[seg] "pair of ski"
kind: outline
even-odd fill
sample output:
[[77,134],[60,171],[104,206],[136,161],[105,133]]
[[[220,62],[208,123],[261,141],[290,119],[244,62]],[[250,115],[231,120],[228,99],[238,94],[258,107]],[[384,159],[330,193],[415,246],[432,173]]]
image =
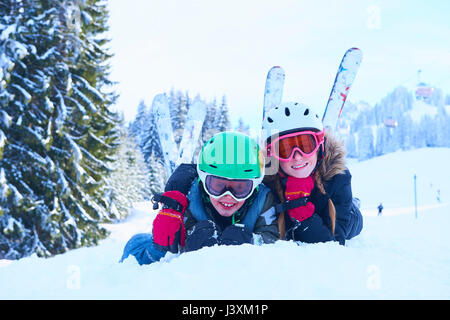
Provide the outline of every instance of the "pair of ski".
[[[351,48],[345,52],[336,75],[335,79],[322,119],[324,127],[328,130],[335,130],[338,120],[341,115],[344,105],[349,93],[349,90],[354,80],[362,60],[362,53],[360,49],[356,48]],[[270,69],[266,79],[264,96],[263,119],[269,110],[280,104],[282,101],[283,90],[285,77],[285,72],[281,67],[275,66]]]
[[155,96],[152,103],[151,111],[153,114],[163,154],[164,166],[168,178],[171,175],[177,166],[182,163],[191,163],[195,150],[196,145],[201,132],[206,113],[206,107],[205,103],[199,100],[195,100],[193,104],[188,109],[182,138],[179,149],[174,140],[169,103],[166,94],[162,93]]
[[[165,169],[168,177],[172,174],[174,170],[179,164],[192,162],[196,144],[200,135],[203,124],[206,114],[206,105],[202,101],[196,100],[189,108],[181,142],[179,149],[174,140],[171,122],[169,104],[165,94],[159,94],[154,97],[152,108],[152,112],[155,120],[164,157]],[[357,48],[351,48],[344,54],[335,78],[329,98],[322,119],[323,125],[328,130],[335,130],[339,118],[353,82],[362,60],[362,52]],[[281,67],[275,66],[270,69],[266,79],[264,96],[263,119],[269,110],[280,104],[282,101],[285,73]]]

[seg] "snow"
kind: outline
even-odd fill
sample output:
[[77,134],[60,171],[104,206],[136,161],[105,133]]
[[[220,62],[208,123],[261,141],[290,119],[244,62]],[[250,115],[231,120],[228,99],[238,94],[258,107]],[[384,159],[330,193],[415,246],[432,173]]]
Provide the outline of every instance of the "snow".
[[[106,225],[112,234],[95,247],[77,249],[48,259],[30,257],[15,261],[0,260],[0,299],[374,299],[450,299],[450,245],[447,234],[450,221],[450,171],[447,165],[450,154],[450,148],[429,148],[398,152],[361,162],[351,160],[348,164],[352,174],[354,196],[361,198],[364,221],[363,233],[341,246],[335,243],[303,244],[281,241],[268,245],[217,246],[179,255],[169,253],[162,261],[146,266],[139,266],[133,257],[118,263],[127,240],[134,234],[150,231],[155,214],[149,202],[134,203],[131,216],[121,223]],[[418,214],[416,219],[414,207],[414,173],[417,177]],[[376,216],[376,206],[382,201],[385,209],[382,216]],[[440,189],[440,203],[436,198]]]
[[0,150],[5,146],[6,142],[6,137],[2,131],[0,129]]
[[20,86],[15,84],[12,84],[12,87],[15,87],[18,91],[19,89],[20,93],[24,96],[25,102],[27,105],[30,102],[32,98],[30,94],[24,89]]
[[1,26],[3,30],[0,34],[0,41],[4,41],[9,38],[9,35],[13,33],[15,33],[16,29],[16,24],[12,24],[5,28],[4,27],[6,26],[2,25]]

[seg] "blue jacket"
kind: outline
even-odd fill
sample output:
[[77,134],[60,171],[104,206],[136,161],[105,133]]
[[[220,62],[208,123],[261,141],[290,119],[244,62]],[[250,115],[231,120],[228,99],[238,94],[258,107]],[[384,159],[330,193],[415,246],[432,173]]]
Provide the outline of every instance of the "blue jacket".
[[[266,201],[267,196],[270,191],[270,189],[262,184],[261,184],[258,191],[255,196],[255,199],[250,199],[246,201],[252,201],[251,205],[247,209],[239,222],[239,223],[243,224],[252,232],[254,231],[255,225],[263,210],[263,207]],[[197,221],[207,220],[211,220],[214,218],[212,216],[205,207],[204,201],[201,195],[200,185],[196,180],[192,185],[192,186],[188,195],[189,205],[185,215],[185,223],[189,218],[189,214]],[[186,229],[189,230],[190,225],[186,225]],[[271,218],[275,219],[275,215]]]
[[[270,212],[266,210],[274,205],[274,198],[269,188],[266,187],[261,184],[253,196],[246,200],[247,206],[240,209],[244,209],[238,222],[244,225],[247,229],[260,235],[261,242],[272,242],[279,238],[276,220],[276,216]],[[158,249],[154,244],[152,234],[148,233],[141,233],[133,236],[126,245],[120,262],[127,258],[130,254],[134,256],[140,265],[145,264],[150,264],[159,260],[165,256],[166,252]],[[209,220],[213,220],[211,213],[202,196],[199,183],[196,180],[192,185],[188,195],[189,205],[184,215],[184,221],[186,229],[186,242],[189,241],[190,232],[194,227],[196,222]]]

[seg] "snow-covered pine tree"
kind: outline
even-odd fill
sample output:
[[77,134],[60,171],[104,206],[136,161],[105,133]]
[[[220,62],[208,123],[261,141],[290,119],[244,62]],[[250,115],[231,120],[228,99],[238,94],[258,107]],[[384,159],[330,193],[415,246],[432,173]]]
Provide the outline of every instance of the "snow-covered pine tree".
[[[1,109],[9,120],[7,125],[2,127],[7,140],[3,157],[0,161],[6,183],[15,199],[21,199],[20,206],[11,210],[19,201],[11,201],[6,214],[0,216],[0,251],[5,258],[15,259],[35,253],[42,257],[63,252],[79,246],[95,244],[108,233],[97,222],[108,220],[109,208],[101,200],[103,194],[99,191],[107,187],[104,175],[109,170],[99,170],[114,152],[115,128],[117,124],[114,114],[109,112],[108,107],[114,99],[114,94],[101,93],[104,86],[110,84],[107,78],[107,57],[102,50],[103,42],[101,38],[104,10],[92,0],[77,4],[54,0],[50,1],[23,0],[19,1],[4,1],[0,18],[0,34],[9,40],[2,44],[2,51],[9,61],[7,83],[1,99]],[[92,171],[101,177],[96,180]],[[98,156],[88,151],[93,148]],[[94,15],[96,27],[90,27],[94,20]]]
[[373,140],[374,140],[371,128],[372,127],[366,126],[360,132],[358,136],[358,144],[359,158],[364,160],[370,158],[374,156],[374,145]]
[[148,158],[146,162],[149,173],[148,178],[149,187],[152,194],[159,193],[163,192],[165,184],[168,178],[166,175],[166,171],[163,162],[159,159],[153,155]]
[[228,111],[227,100],[225,94],[222,98],[222,101],[218,109],[218,111],[216,119],[216,128],[221,132],[229,130],[231,127]]
[[248,135],[250,134],[250,128],[248,124],[245,124],[241,116],[238,121],[237,127],[235,129],[236,131],[241,132]]
[[[86,114],[78,119],[83,121],[72,122],[73,126],[72,135],[79,145],[82,155],[82,167],[91,179],[84,184],[84,191],[93,200],[84,203],[88,214],[96,220],[105,222],[109,220],[109,209],[105,195],[108,191],[108,177],[112,170],[111,165],[115,158],[115,154],[119,145],[118,140],[120,136],[119,115],[110,109],[117,97],[116,93],[111,89],[112,82],[109,78],[109,60],[112,56],[108,50],[108,40],[106,34],[108,30],[108,11],[106,2],[99,0],[86,0],[78,4],[78,8],[80,17],[79,42],[74,44],[75,55],[70,70],[72,77],[73,96],[86,109]],[[78,28],[74,28],[75,33]]]
[[117,209],[116,217],[119,219],[125,218],[129,213],[133,203],[136,202],[149,200],[151,196],[151,190],[149,186],[149,171],[146,165],[142,154],[133,137],[129,134],[125,128],[121,128],[120,145],[116,160],[114,164],[114,170],[110,178],[110,189],[108,193],[108,197],[110,201],[109,206],[113,210]]
[[374,149],[374,154],[375,156],[379,156],[384,154],[384,147],[386,143],[386,129],[384,125],[378,125],[376,131],[376,141]]
[[147,122],[149,111],[147,106],[144,101],[145,100],[141,100],[138,106],[136,116],[130,127],[130,135],[134,136],[135,139],[137,144],[142,147],[145,143],[144,141],[143,143],[143,135],[148,125],[146,122]]
[[148,169],[148,175],[147,180],[151,193],[160,192],[163,190],[166,177],[163,161],[163,153],[155,121],[152,112],[147,112],[145,120],[146,125],[144,126],[141,134],[142,138],[141,145],[141,151]]
[[448,135],[450,132],[450,115],[447,115],[444,105],[438,107],[438,110],[437,115],[435,119],[436,141],[436,146],[441,147],[443,147],[450,146],[450,140]]
[[170,110],[175,143],[178,145],[181,141],[183,135],[184,125],[186,118],[187,113],[190,103],[190,99],[188,95],[188,92],[184,93],[180,91],[173,91],[173,88],[169,95],[169,106]]
[[146,125],[141,128],[141,137],[142,137],[140,146],[146,162],[151,157],[153,157],[162,161],[163,154],[161,145],[155,121],[152,112],[148,112],[146,115],[145,120]]
[[444,105],[445,101],[444,93],[443,93],[442,89],[436,88],[433,89],[431,97],[430,97],[427,102],[432,105],[435,106],[439,107]]
[[218,130],[216,120],[218,112],[217,107],[216,99],[215,97],[211,103],[207,103],[207,110],[205,119],[202,128],[201,136],[201,140],[199,142],[199,146],[196,148],[198,149],[211,138],[214,134],[218,132]]
[[[413,127],[414,127],[413,122],[409,114],[405,113],[402,117],[398,118],[398,125],[396,129],[395,127],[396,132],[395,134],[400,147],[404,150],[408,150],[411,149],[413,141],[411,139]],[[389,143],[386,140],[385,143]]]
[[[72,228],[74,220],[64,219],[64,213],[57,219],[53,219],[51,212],[53,208],[54,190],[60,186],[58,176],[59,171],[49,153],[49,149],[53,142],[53,127],[64,111],[54,105],[49,97],[52,90],[65,81],[65,66],[62,62],[62,52],[57,35],[61,33],[58,6],[43,5],[39,2],[25,0],[3,2],[0,24],[2,38],[8,38],[2,45],[2,56],[6,56],[9,61],[8,75],[5,90],[7,99],[2,99],[2,111],[10,118],[9,125],[3,128],[6,133],[7,144],[0,165],[3,171],[5,181],[17,190],[17,196],[22,199],[21,206],[13,210],[7,205],[8,214],[1,217],[0,227],[3,231],[0,235],[0,250],[3,256],[10,259],[16,259],[35,252],[41,255],[49,255],[55,247],[62,244],[61,238],[65,237],[58,227],[59,222],[66,222],[67,229]],[[50,240],[58,237],[57,244]]]
[[345,143],[346,147],[347,155],[348,157],[357,158],[358,156],[357,150],[356,147],[356,134],[350,134],[347,138]]

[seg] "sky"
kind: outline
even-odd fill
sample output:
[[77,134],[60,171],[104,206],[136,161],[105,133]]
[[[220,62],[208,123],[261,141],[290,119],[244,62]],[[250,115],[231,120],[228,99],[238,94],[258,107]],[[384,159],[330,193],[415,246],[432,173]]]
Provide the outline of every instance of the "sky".
[[276,0],[151,0],[110,0],[110,46],[113,54],[111,79],[118,82],[117,90],[120,95],[115,109],[123,112],[126,121],[132,121],[136,114],[137,106],[142,99],[149,106],[155,95],[173,89],[188,92],[192,98],[199,94],[204,100],[211,101],[215,98],[219,101],[226,95],[231,120],[234,125],[241,116],[254,130],[260,125],[266,74],[272,66],[282,66],[286,73],[283,101],[298,101],[315,106],[318,110],[324,110],[341,59],[347,48],[358,47],[363,51],[363,60],[347,100],[353,102],[365,101],[371,104],[377,103],[397,86],[418,83],[418,70],[422,70],[420,80],[442,89],[445,95],[450,93],[450,1],[409,1],[353,0],[331,1]]

